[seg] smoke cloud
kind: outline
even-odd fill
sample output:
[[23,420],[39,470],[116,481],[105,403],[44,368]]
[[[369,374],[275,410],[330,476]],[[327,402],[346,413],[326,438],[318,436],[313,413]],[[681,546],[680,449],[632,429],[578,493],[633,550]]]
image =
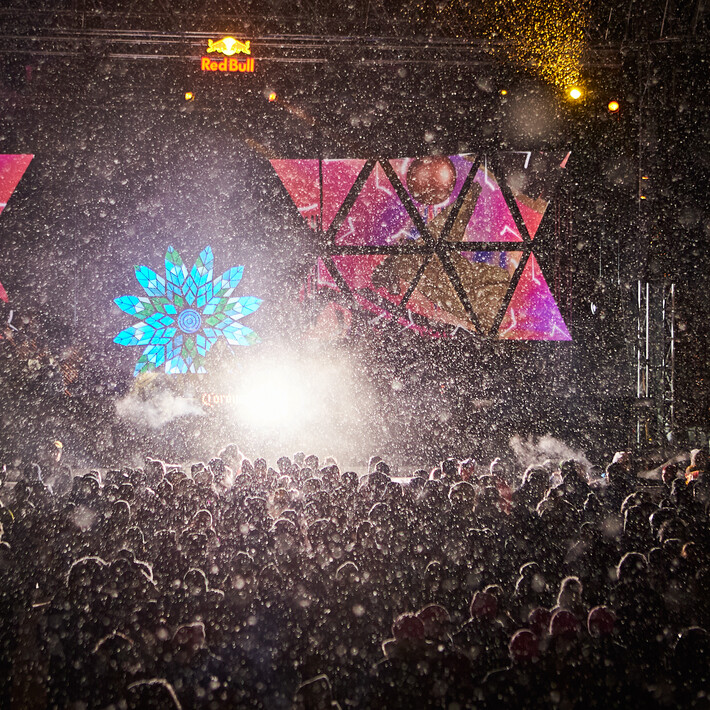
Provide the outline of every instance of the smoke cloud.
[[548,459],[557,462],[567,459],[573,459],[581,463],[588,469],[593,466],[583,451],[574,449],[562,441],[550,435],[546,435],[536,439],[531,436],[524,438],[517,435],[510,438],[509,446],[522,468],[526,468],[531,465],[541,464]]
[[116,403],[116,409],[119,416],[136,424],[156,429],[179,417],[190,415],[204,415],[204,412],[193,396],[186,397],[173,395],[171,392],[163,391],[146,398],[131,393]]

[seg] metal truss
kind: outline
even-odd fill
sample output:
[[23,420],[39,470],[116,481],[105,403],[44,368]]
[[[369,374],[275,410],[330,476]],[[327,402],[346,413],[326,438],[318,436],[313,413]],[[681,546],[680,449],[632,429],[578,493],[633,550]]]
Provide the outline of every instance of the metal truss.
[[[359,297],[379,307],[392,315],[416,325],[427,327],[429,321],[407,309],[407,304],[432,260],[438,259],[447,278],[469,319],[471,327],[469,332],[487,339],[497,337],[504,317],[533,249],[534,241],[528,231],[513,194],[506,180],[506,173],[493,154],[476,154],[469,173],[438,237],[433,234],[388,159],[380,157],[367,160],[328,229],[324,231],[318,222],[319,255],[348,305],[357,305]],[[342,245],[336,243],[336,236],[356,201],[368,178],[379,163],[421,237],[415,242],[392,245]],[[451,233],[466,198],[472,188],[478,167],[485,157],[486,170],[491,169],[523,241],[494,242],[450,240]],[[451,255],[458,252],[500,251],[521,253],[521,257],[490,328],[486,331],[478,320],[473,303],[464,287]],[[333,261],[333,256],[368,255],[384,255],[397,256],[417,254],[423,257],[422,263],[407,287],[400,303],[393,303],[371,290],[354,292]],[[548,205],[536,235],[541,233],[550,209]],[[321,207],[323,197],[322,164],[320,173]],[[460,329],[450,325],[452,332]]]
[[[332,0],[5,0],[0,8],[0,54],[25,54],[35,56],[99,56],[112,59],[186,59],[198,57],[207,39],[230,34],[251,40],[261,61],[296,62],[376,62],[499,65],[510,60],[511,41],[503,39],[500,28],[510,21],[502,1],[444,0],[353,0],[347,3]],[[587,45],[582,64],[589,67],[619,67],[622,63],[621,48],[638,50],[655,42],[673,42],[704,47],[708,26],[704,0],[683,3],[678,0],[653,0],[649,3],[631,0],[627,7],[605,0],[592,4],[586,31]]]
[[[237,33],[255,38],[279,35],[328,38],[375,37],[408,41],[417,38],[429,41],[440,39],[464,42],[486,42],[489,48],[502,44],[500,28],[507,20],[506,2],[463,0],[353,0],[345,4],[340,0],[5,0],[0,9],[0,37],[9,38],[36,34],[38,38],[48,33],[73,34],[78,38],[92,32],[114,33],[129,32],[138,37],[157,39],[159,35]],[[659,41],[700,41],[708,35],[706,0],[649,0],[628,0],[626,5],[604,0],[591,4],[586,36],[594,54],[594,46],[618,46]]]
[[676,287],[674,283],[664,282],[662,296],[662,315],[663,329],[661,373],[662,377],[662,392],[661,423],[665,437],[672,444],[676,442],[675,396],[676,392],[675,373],[675,359],[676,339],[675,328],[676,306],[675,300],[676,292]]
[[[243,0],[6,0],[0,11],[0,55],[43,57],[97,57],[114,60],[198,60],[208,39],[230,34],[251,40],[261,62],[298,63],[404,64],[457,65],[499,67],[510,62],[512,43],[503,39],[497,27],[507,19],[500,15],[502,5],[489,0],[477,4],[469,0],[449,0],[439,3],[410,0],[355,0],[347,4],[330,0]],[[696,0],[692,17],[688,18],[668,0],[654,0],[654,5],[664,1],[666,8],[639,8],[634,2],[624,18],[618,5],[608,7],[605,1],[592,12],[587,29],[587,46],[581,62],[584,66],[608,69],[623,66],[623,50],[641,51],[659,42],[685,48],[692,46],[705,50],[708,25],[703,0]]]
[[0,14],[0,21],[11,22],[18,26],[31,26],[70,30],[105,29],[172,32],[236,32],[240,30],[253,36],[265,34],[350,35],[377,35],[393,37],[412,36],[418,29],[437,30],[424,33],[441,35],[441,29],[432,23],[431,13],[421,12],[417,4],[409,1],[365,0],[343,3],[331,0],[45,0],[6,0]]
[[653,0],[647,3],[640,0],[628,0],[624,3],[603,2],[593,3],[587,33],[591,42],[619,42],[625,45],[659,42],[699,40],[708,33],[706,2],[702,0],[693,0],[686,2],[679,0]]
[[637,447],[652,446],[662,446],[675,443],[677,436],[675,416],[675,312],[676,285],[670,281],[652,282],[638,280],[637,285],[636,393],[636,443]]

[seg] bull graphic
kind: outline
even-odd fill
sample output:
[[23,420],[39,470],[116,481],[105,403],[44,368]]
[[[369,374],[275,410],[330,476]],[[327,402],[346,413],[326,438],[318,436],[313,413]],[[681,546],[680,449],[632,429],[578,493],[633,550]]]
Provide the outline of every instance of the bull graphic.
[[250,41],[243,42],[231,37],[226,37],[217,41],[210,40],[209,38],[207,52],[209,53],[216,52],[221,53],[227,56],[242,53],[247,55],[251,55],[250,46]]

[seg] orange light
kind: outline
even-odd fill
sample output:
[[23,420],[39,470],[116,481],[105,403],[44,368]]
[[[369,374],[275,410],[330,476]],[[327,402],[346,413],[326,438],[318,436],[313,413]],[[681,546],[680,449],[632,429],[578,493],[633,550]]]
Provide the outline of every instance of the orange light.
[[186,101],[190,101],[194,100],[194,96],[193,92],[187,91],[189,92],[185,92],[184,97],[184,98]]
[[618,112],[620,107],[620,104],[615,100],[613,100],[608,103],[608,110],[613,113]]
[[500,92],[501,95],[504,96],[508,93],[506,89],[502,89]]
[[580,99],[582,95],[582,91],[577,87],[573,87],[569,89],[568,93],[571,99],[576,100]]
[[278,97],[277,96],[276,92],[272,91],[268,94],[268,100],[269,102],[273,102],[277,100]]

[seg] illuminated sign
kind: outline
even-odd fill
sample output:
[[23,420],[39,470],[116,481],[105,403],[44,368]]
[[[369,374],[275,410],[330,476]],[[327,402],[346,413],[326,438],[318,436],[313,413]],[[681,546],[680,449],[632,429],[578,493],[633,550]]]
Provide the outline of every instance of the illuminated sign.
[[213,60],[209,57],[202,57],[201,62],[201,71],[242,72],[246,72],[250,73],[254,72],[254,59],[251,58],[241,61],[234,57],[228,58],[226,57],[220,61]]
[[208,40],[208,44],[207,53],[217,52],[229,56],[236,54],[243,53],[247,55],[251,55],[250,46],[250,41],[242,42],[232,37],[226,37],[215,42],[212,40]]
[[[209,39],[206,51],[209,54],[219,53],[224,58],[203,56],[201,60],[201,70],[216,72],[240,72],[253,73],[255,69],[255,62],[251,55],[250,41],[241,41],[231,37],[225,37],[216,41]],[[240,54],[247,55],[242,58],[235,56]]]
[[211,407],[225,404],[230,405],[237,403],[237,397],[232,394],[203,393],[201,399],[201,405]]

